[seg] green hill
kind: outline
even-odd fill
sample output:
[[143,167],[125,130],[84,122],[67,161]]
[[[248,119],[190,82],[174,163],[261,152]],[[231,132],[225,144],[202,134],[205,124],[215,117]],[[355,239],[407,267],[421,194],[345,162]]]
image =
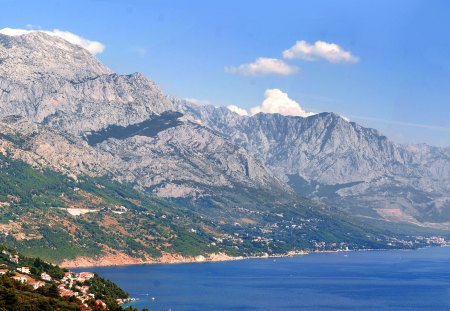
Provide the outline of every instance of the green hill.
[[78,258],[120,258],[124,263],[156,261],[174,254],[188,259],[196,256],[221,253],[231,256],[256,256],[264,254],[275,255],[297,250],[310,251],[389,248],[406,248],[422,246],[421,242],[416,243],[414,238],[385,230],[381,231],[370,225],[353,220],[351,216],[301,198],[290,196],[273,200],[274,194],[243,187],[231,191],[224,188],[210,188],[211,196],[185,200],[164,200],[156,198],[148,193],[136,190],[132,185],[116,182],[111,178],[94,178],[82,175],[74,179],[51,170],[34,168],[22,162],[0,154],[0,242],[27,255],[40,257],[46,260],[57,263]]
[[1,268],[0,285],[0,310],[23,311],[62,310],[102,310],[98,306],[103,302],[108,310],[115,311],[127,310],[137,311],[133,308],[123,308],[117,304],[117,299],[127,300],[130,296],[114,283],[95,274],[91,274],[84,280],[79,278],[85,274],[76,275],[58,266],[46,262],[39,258],[26,257],[12,249],[11,250],[0,244],[0,264]]

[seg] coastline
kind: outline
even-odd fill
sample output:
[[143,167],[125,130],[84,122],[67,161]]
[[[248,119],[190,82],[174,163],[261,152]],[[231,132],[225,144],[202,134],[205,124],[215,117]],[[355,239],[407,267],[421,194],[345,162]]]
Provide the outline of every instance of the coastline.
[[232,261],[254,259],[277,258],[300,256],[317,253],[332,253],[356,251],[370,251],[370,249],[362,249],[360,250],[334,250],[312,251],[290,251],[284,254],[275,254],[271,255],[267,254],[263,254],[258,256],[232,256],[222,253],[213,253],[211,254],[187,257],[175,254],[164,254],[159,258],[153,258],[144,260],[132,257],[122,254],[108,255],[98,258],[79,257],[71,260],[66,260],[60,263],[59,266],[69,269],[73,269],[99,267],[126,266],[139,265],[177,264],[192,263],[220,262],[225,261]]
[[[291,301],[292,297],[297,297],[291,308],[308,308],[312,304],[301,295],[296,295],[300,290],[314,296],[315,301],[329,301],[325,308],[334,309],[337,301],[329,296],[330,286],[346,298],[347,288],[353,293],[360,294],[360,285],[369,294],[365,297],[376,297],[377,301],[372,301],[365,305],[354,305],[354,300],[349,301],[345,306],[355,310],[368,309],[374,305],[397,303],[397,295],[387,295],[391,298],[387,303],[384,299],[386,286],[374,287],[379,290],[377,296],[373,296],[373,279],[383,278],[382,284],[391,284],[393,273],[400,273],[406,277],[401,279],[396,275],[396,286],[403,288],[410,300],[400,299],[408,308],[410,301],[418,294],[409,287],[415,285],[430,289],[424,297],[429,296],[435,289],[429,288],[428,284],[417,284],[416,279],[424,276],[421,270],[411,268],[423,267],[423,260],[441,263],[433,273],[438,283],[442,281],[442,274],[449,259],[449,250],[440,252],[441,247],[432,246],[412,249],[398,248],[366,249],[350,250],[346,252],[310,252],[310,256],[297,256],[280,259],[267,258],[263,261],[259,255],[255,260],[224,263],[213,263],[202,265],[181,264],[177,265],[148,265],[99,268],[96,272],[116,281],[127,289],[136,300],[124,305],[139,308],[145,307],[162,310],[174,307],[173,303],[188,305],[198,310],[211,309],[210,296],[221,306],[214,309],[226,309],[231,308],[227,299],[238,297],[246,298],[247,305],[254,305],[253,296],[263,297],[257,307],[263,309],[267,308],[274,309],[286,301]],[[243,305],[232,303],[236,310]],[[248,295],[249,290],[254,291],[252,296]],[[195,300],[189,300],[185,297],[195,297]],[[409,276],[413,269],[413,279]],[[262,286],[254,286],[256,281]],[[341,286],[346,286],[343,292]]]
[[61,262],[59,265],[64,268],[82,268],[97,267],[120,266],[142,265],[153,264],[169,264],[192,263],[228,261],[246,259],[240,256],[236,257],[230,256],[223,253],[218,253],[208,254],[206,258],[204,255],[192,256],[187,257],[175,254],[164,253],[161,257],[155,258],[141,259],[132,257],[125,254],[110,254],[99,258],[79,257]]
[[307,250],[292,251],[282,254],[263,254],[256,256],[230,256],[224,253],[214,253],[203,255],[186,257],[178,254],[163,253],[163,255],[159,258],[151,258],[143,260],[120,253],[114,255],[110,254],[99,258],[79,257],[70,260],[66,260],[57,264],[61,267],[69,269],[73,269],[99,267],[128,266],[139,265],[151,265],[174,264],[199,263],[214,262],[233,261],[254,259],[282,258],[308,255],[313,254],[351,252],[382,251],[396,250],[411,251],[437,247],[450,247],[450,245],[431,245],[427,246],[414,248],[388,248],[366,249],[349,249],[325,250],[305,251]]

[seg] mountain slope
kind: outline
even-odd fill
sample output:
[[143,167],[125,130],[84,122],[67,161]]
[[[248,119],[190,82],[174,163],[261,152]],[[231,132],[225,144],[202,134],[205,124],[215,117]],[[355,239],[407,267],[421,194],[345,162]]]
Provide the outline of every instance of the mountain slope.
[[388,248],[408,248],[426,245],[423,241],[388,231],[382,232],[364,224],[358,225],[350,216],[333,212],[306,200],[293,202],[266,202],[267,197],[259,197],[260,193],[251,193],[258,206],[249,203],[247,196],[241,194],[242,189],[234,192],[235,205],[230,206],[228,200],[225,206],[217,211],[206,213],[201,208],[202,202],[195,202],[194,206],[182,202],[166,201],[154,198],[135,190],[127,184],[111,182],[106,178],[91,178],[84,175],[74,179],[48,169],[38,170],[20,161],[0,155],[0,242],[17,249],[27,255],[36,256],[66,265],[101,265],[139,263],[200,261],[214,259],[227,259],[231,256],[256,256],[264,254],[284,254],[294,250],[303,251]]
[[[244,149],[230,144],[219,134],[211,131],[185,116],[175,114],[176,107],[169,97],[165,96],[156,85],[141,74],[123,76],[114,74],[83,49],[57,38],[41,33],[33,33],[16,37],[0,36],[1,74],[0,116],[6,124],[1,125],[19,133],[28,132],[27,148],[54,168],[62,172],[69,171],[97,176],[110,172],[118,180],[136,183],[139,187],[154,190],[164,196],[176,196],[197,193],[199,187],[190,187],[189,181],[207,186],[240,183],[257,188],[262,186],[267,188],[280,184],[263,165]],[[212,153],[223,147],[222,154],[211,157]],[[92,138],[103,136],[94,145]],[[186,182],[182,189],[176,184],[180,182]],[[143,123],[148,130],[139,128]],[[174,122],[168,126],[164,122]],[[27,127],[34,128],[33,133]]]
[[428,243],[388,229],[380,230],[342,211],[372,217],[385,217],[386,201],[397,199],[396,192],[407,191],[416,196],[430,196],[433,205],[440,194],[442,208],[424,211],[415,197],[396,202],[413,221],[435,219],[437,211],[447,211],[445,198],[448,150],[420,148],[416,151],[393,144],[373,130],[348,122],[333,114],[322,114],[306,118],[287,117],[264,114],[243,118],[223,108],[190,106],[161,92],[157,85],[140,74],[116,75],[81,48],[40,32],[16,37],[0,36],[0,174],[5,186],[0,189],[1,209],[0,240],[25,252],[68,264],[131,263],[198,260],[269,254],[282,254],[292,251],[336,250],[362,248],[415,247]]
[[138,311],[131,307],[125,309],[118,305],[118,301],[125,301],[130,298],[128,294],[112,281],[103,279],[95,273],[87,272],[76,274],[60,267],[46,262],[39,258],[33,258],[24,256],[15,250],[6,248],[4,245],[0,245],[0,264],[2,268],[2,274],[0,278],[0,309],[10,311],[39,311],[43,310],[68,311],[87,311],[98,310],[98,306],[104,303],[107,308],[102,310],[129,311]]
[[323,113],[306,118],[282,116],[277,114],[259,114],[249,117],[243,117],[223,108],[190,105],[186,103],[179,103],[183,110],[188,114],[203,121],[206,125],[226,135],[232,142],[247,149],[270,168],[281,179],[289,182],[292,188],[302,195],[321,200],[329,204],[366,216],[383,218],[396,221],[405,221],[430,226],[434,223],[450,222],[450,159],[448,150],[424,145],[403,146],[394,144],[375,130],[365,128],[355,123],[347,121],[333,113]]

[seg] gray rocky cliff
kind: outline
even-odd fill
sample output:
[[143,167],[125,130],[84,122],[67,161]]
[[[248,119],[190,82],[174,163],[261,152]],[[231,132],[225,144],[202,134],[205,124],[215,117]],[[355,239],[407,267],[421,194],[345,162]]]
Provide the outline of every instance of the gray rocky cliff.
[[387,217],[388,211],[395,212],[397,216],[389,220],[407,220],[410,215],[423,222],[440,222],[450,220],[450,159],[448,149],[421,145],[399,145],[392,142],[375,130],[363,127],[353,122],[348,122],[334,113],[323,113],[305,118],[299,117],[282,116],[278,114],[258,114],[250,117],[238,115],[225,108],[217,108],[210,106],[199,106],[180,101],[178,102],[185,112],[200,120],[213,129],[224,134],[233,142],[249,150],[271,169],[281,179],[287,181],[303,195],[319,199],[368,216],[378,216]]
[[210,192],[221,188],[238,192],[241,186],[275,193],[298,194],[319,200],[367,217],[375,217],[398,221],[410,221],[424,223],[450,221],[450,149],[420,145],[398,146],[376,131],[345,120],[334,113],[323,113],[305,118],[262,113],[249,117],[240,116],[223,107],[196,106],[163,94],[156,84],[140,74],[122,75],[115,74],[84,49],[58,38],[41,33],[31,33],[15,37],[0,35],[0,129],[3,133],[0,139],[1,151],[37,166],[49,166],[67,174],[107,175],[122,181],[132,182],[138,187],[162,197],[194,197],[204,195],[222,195]]
[[[188,116],[170,114],[178,109],[169,96],[163,94],[157,85],[139,73],[128,75],[116,75],[84,49],[58,38],[41,33],[33,33],[17,37],[0,35],[0,117],[4,118],[0,126],[26,138],[26,146],[10,146],[9,153],[30,163],[48,165],[61,171],[76,174],[102,175],[109,174],[120,180],[131,182],[144,189],[150,189],[159,196],[188,196],[195,193],[204,193],[202,187],[210,186],[221,187],[234,187],[238,184],[256,188],[263,187],[267,189],[284,186],[283,182],[275,178],[268,169],[247,150],[229,143],[222,135],[203,126]],[[89,137],[97,137],[97,142],[89,141]]]

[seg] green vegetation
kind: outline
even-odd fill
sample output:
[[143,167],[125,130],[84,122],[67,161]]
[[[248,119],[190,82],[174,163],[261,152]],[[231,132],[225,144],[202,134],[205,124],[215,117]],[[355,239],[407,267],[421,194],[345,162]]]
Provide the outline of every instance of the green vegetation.
[[119,306],[116,301],[117,298],[124,299],[129,298],[129,294],[124,291],[113,282],[112,281],[103,279],[99,275],[95,274],[94,278],[84,283],[90,287],[90,293],[94,294],[96,298],[100,299],[106,303],[111,309],[117,309]]
[[[110,280],[106,280],[94,273],[94,277],[82,283],[77,281],[77,285],[89,286],[89,294],[94,294],[95,298],[87,301],[88,308],[85,307],[79,299],[74,296],[69,296],[61,297],[56,283],[63,278],[68,270],[46,262],[39,258],[32,258],[24,256],[14,250],[6,248],[4,245],[0,245],[0,264],[2,268],[8,270],[9,272],[0,276],[0,311],[7,310],[15,311],[30,310],[56,310],[60,311],[91,310],[101,310],[95,303],[99,299],[106,304],[110,311],[138,311],[137,309],[130,307],[124,309],[117,303],[117,299],[127,300],[130,296],[116,284]],[[46,285],[34,290],[32,286],[18,281],[11,278],[17,269],[25,266],[29,267],[30,272],[27,276],[38,281],[44,271],[52,277],[51,281],[46,280]],[[18,258],[18,263],[11,260]],[[76,291],[75,284],[71,289]]]
[[[88,301],[89,308],[84,307],[76,297],[60,297],[56,285],[49,285],[35,290],[30,286],[14,280],[4,275],[0,277],[0,311],[77,311],[88,310],[99,311],[103,309],[95,306],[95,301]],[[109,295],[104,296],[104,301],[110,311],[138,311],[138,309],[131,307],[124,308],[118,305],[116,301]]]
[[[37,279],[41,279],[41,273],[45,272],[55,279],[61,279],[64,275],[67,270],[59,267],[59,266],[48,263],[39,258],[33,258],[24,256],[13,249],[9,249],[3,245],[0,245],[0,265],[5,268],[11,271],[16,271],[20,267],[26,266],[30,268],[30,274],[33,278]],[[16,255],[19,261],[17,262],[12,261],[11,258],[14,258]]]
[[[408,237],[401,233],[380,230],[370,224],[358,225],[362,221],[356,221],[350,216],[294,195],[287,195],[279,189],[267,191],[236,185],[232,188],[224,187],[211,187],[199,198],[164,200],[151,196],[151,188],[146,192],[137,191],[132,185],[115,181],[113,176],[98,177],[78,176],[77,180],[50,170],[38,170],[22,162],[0,155],[0,242],[29,256],[36,256],[52,262],[60,262],[82,256],[92,258],[117,254],[143,260],[156,259],[167,253],[189,257],[214,253],[223,253],[234,256],[254,256],[264,254],[282,254],[294,250],[329,250],[421,247],[421,243],[411,244],[415,237]],[[68,214],[67,208],[74,210],[87,209],[88,213],[75,216]]]
[[47,169],[39,171],[20,161],[10,159],[1,154],[0,155],[0,201],[6,202],[11,201],[18,205],[32,205],[36,207],[53,206],[64,206],[64,202],[60,199],[59,194],[68,189],[68,187],[73,186],[73,180],[55,172]]
[[[82,176],[77,181],[51,170],[37,170],[22,162],[0,155],[0,202],[4,202],[0,214],[0,229],[4,234],[0,234],[0,242],[17,249],[25,254],[39,257],[56,262],[75,258],[79,256],[92,257],[101,256],[105,248],[116,250],[134,258],[160,257],[162,251],[179,253],[186,256],[198,255],[208,251],[209,236],[199,226],[199,217],[187,210],[148,196],[136,190],[130,185],[118,183],[107,177],[97,178]],[[92,209],[93,212],[78,216],[71,216],[63,208],[75,208]],[[189,234],[191,228],[202,234],[198,235]]]
[[56,295],[54,291],[50,290],[50,286],[47,286],[37,291],[33,290],[31,286],[23,284],[4,275],[0,277],[0,310],[17,311],[50,311],[54,310],[63,311],[75,311],[82,310],[80,304],[75,300],[71,298],[67,299],[64,299]]

